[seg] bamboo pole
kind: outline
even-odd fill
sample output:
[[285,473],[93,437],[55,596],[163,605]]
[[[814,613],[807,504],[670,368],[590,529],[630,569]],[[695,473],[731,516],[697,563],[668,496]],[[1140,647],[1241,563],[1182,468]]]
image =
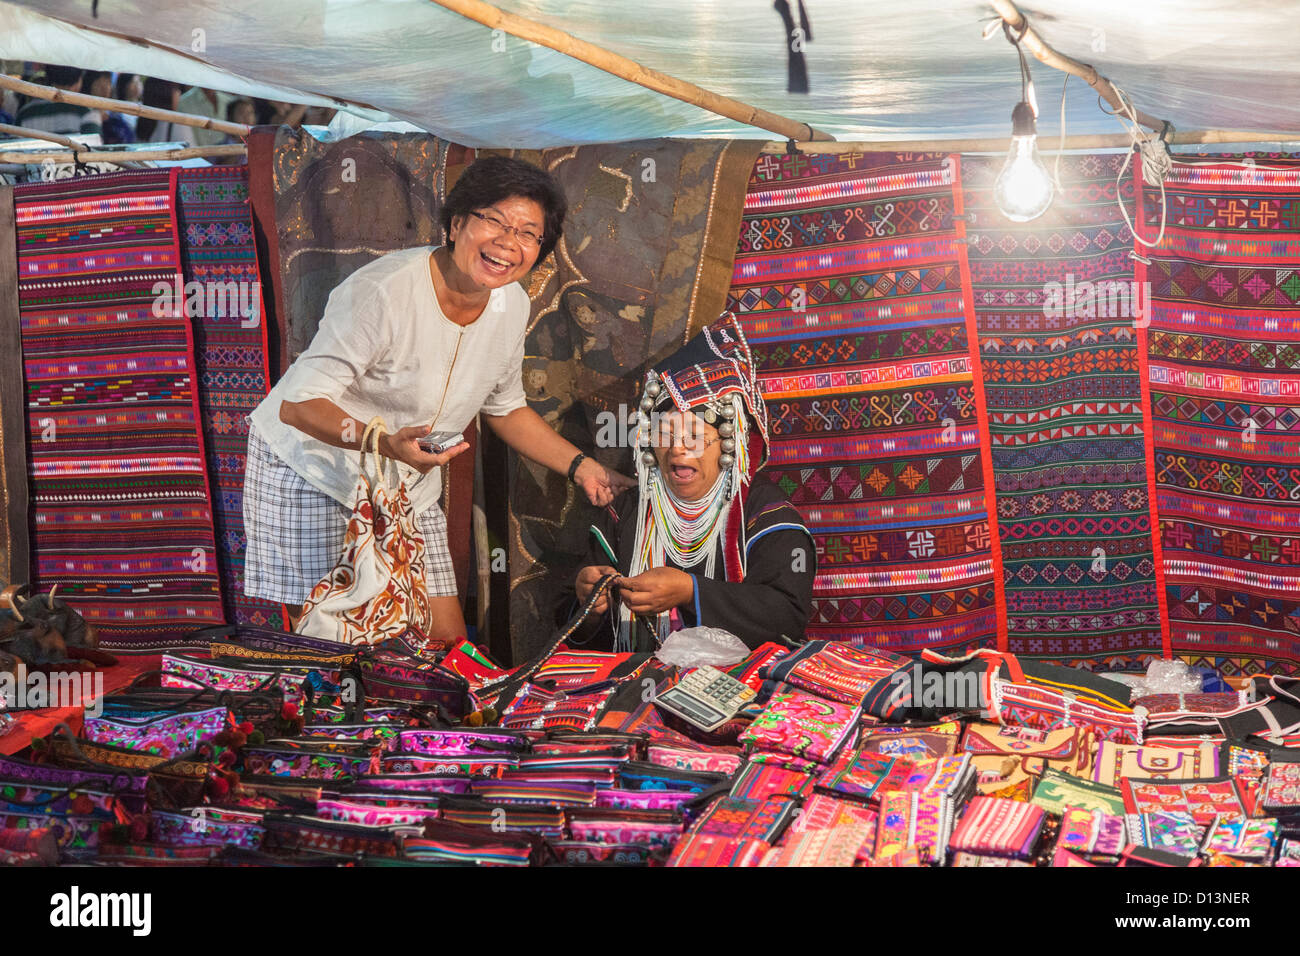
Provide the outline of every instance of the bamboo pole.
[[[1012,0],[990,0],[995,11],[1019,38],[1021,43],[1032,52],[1039,61],[1058,70],[1080,77],[1092,87],[1118,112],[1122,111],[1121,101],[1114,85],[1109,79],[1099,74],[1095,68],[1058,52],[1041,38]],[[1162,131],[1167,126],[1166,121],[1153,117],[1133,107],[1139,123],[1155,131]]]
[[492,29],[499,29],[514,36],[557,51],[622,79],[744,124],[771,131],[786,139],[832,141],[833,137],[802,122],[746,104],[644,66],[624,56],[575,37],[568,33],[502,10],[482,0],[429,0],[431,2]]
[[89,148],[86,144],[78,142],[70,137],[55,133],[30,129],[24,127],[0,123],[0,133],[28,139],[37,139],[55,143],[76,151],[83,151]]
[[116,151],[101,151],[89,150],[74,153],[70,150],[42,152],[4,151],[0,143],[0,163],[23,164],[37,164],[47,162],[64,163],[78,161],[82,163],[103,162],[119,164],[135,162],[227,157],[246,155],[246,147],[242,144],[228,144],[205,147],[188,147],[162,150]]
[[221,132],[240,137],[245,137],[251,132],[251,127],[210,117],[205,117],[153,107],[127,101],[88,95],[32,83],[6,75],[0,74],[0,89],[7,89],[39,99],[134,115],[175,124]]
[[[970,139],[889,140],[850,142],[796,142],[796,149],[806,154],[840,154],[852,152],[1006,152],[1009,140],[1004,136],[1000,138]],[[1300,132],[1207,130],[1172,133],[1167,140],[1172,145],[1291,142],[1300,142]],[[1121,134],[1083,134],[1067,136],[1062,147],[1058,136],[1039,135],[1039,147],[1042,152],[1077,149],[1129,148],[1132,144],[1129,135]],[[761,148],[764,154],[784,154],[788,148],[786,143],[769,142]]]

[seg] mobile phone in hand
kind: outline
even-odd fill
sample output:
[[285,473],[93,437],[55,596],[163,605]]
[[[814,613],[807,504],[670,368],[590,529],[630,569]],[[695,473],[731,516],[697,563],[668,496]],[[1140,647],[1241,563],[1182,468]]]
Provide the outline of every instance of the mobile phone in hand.
[[433,454],[441,454],[465,441],[463,433],[457,432],[439,432],[430,434],[418,439],[417,445],[425,452]]

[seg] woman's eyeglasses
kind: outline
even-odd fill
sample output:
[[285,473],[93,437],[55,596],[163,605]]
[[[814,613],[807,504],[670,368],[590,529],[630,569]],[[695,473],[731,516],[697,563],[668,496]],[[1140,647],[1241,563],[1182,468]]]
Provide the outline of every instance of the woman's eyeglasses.
[[665,428],[652,435],[651,440],[653,447],[660,449],[670,449],[678,445],[682,446],[686,451],[701,454],[712,445],[721,440],[720,437],[706,438],[699,433],[691,434],[678,434],[672,430]]
[[482,213],[470,211],[470,215],[481,221],[491,237],[495,238],[506,233],[513,234],[520,244],[529,248],[538,248],[543,241],[543,237],[528,229],[522,229],[510,225],[491,213]]

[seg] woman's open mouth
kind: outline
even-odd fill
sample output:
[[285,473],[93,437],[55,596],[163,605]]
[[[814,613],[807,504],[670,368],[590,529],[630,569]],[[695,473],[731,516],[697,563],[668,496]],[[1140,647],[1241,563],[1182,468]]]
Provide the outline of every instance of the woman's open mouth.
[[515,268],[514,264],[506,260],[495,257],[485,252],[480,252],[480,259],[486,269],[490,272],[497,275],[503,275],[507,274]]
[[683,484],[687,483],[692,480],[699,472],[694,466],[679,464],[673,464],[669,469],[671,474],[676,481]]

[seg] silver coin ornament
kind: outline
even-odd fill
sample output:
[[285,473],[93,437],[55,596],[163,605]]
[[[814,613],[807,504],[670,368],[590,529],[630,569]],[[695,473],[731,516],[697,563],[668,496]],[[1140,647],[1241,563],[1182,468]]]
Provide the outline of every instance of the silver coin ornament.
[[717,420],[717,413],[712,407],[706,407],[702,414],[704,421],[710,425],[714,425]]

